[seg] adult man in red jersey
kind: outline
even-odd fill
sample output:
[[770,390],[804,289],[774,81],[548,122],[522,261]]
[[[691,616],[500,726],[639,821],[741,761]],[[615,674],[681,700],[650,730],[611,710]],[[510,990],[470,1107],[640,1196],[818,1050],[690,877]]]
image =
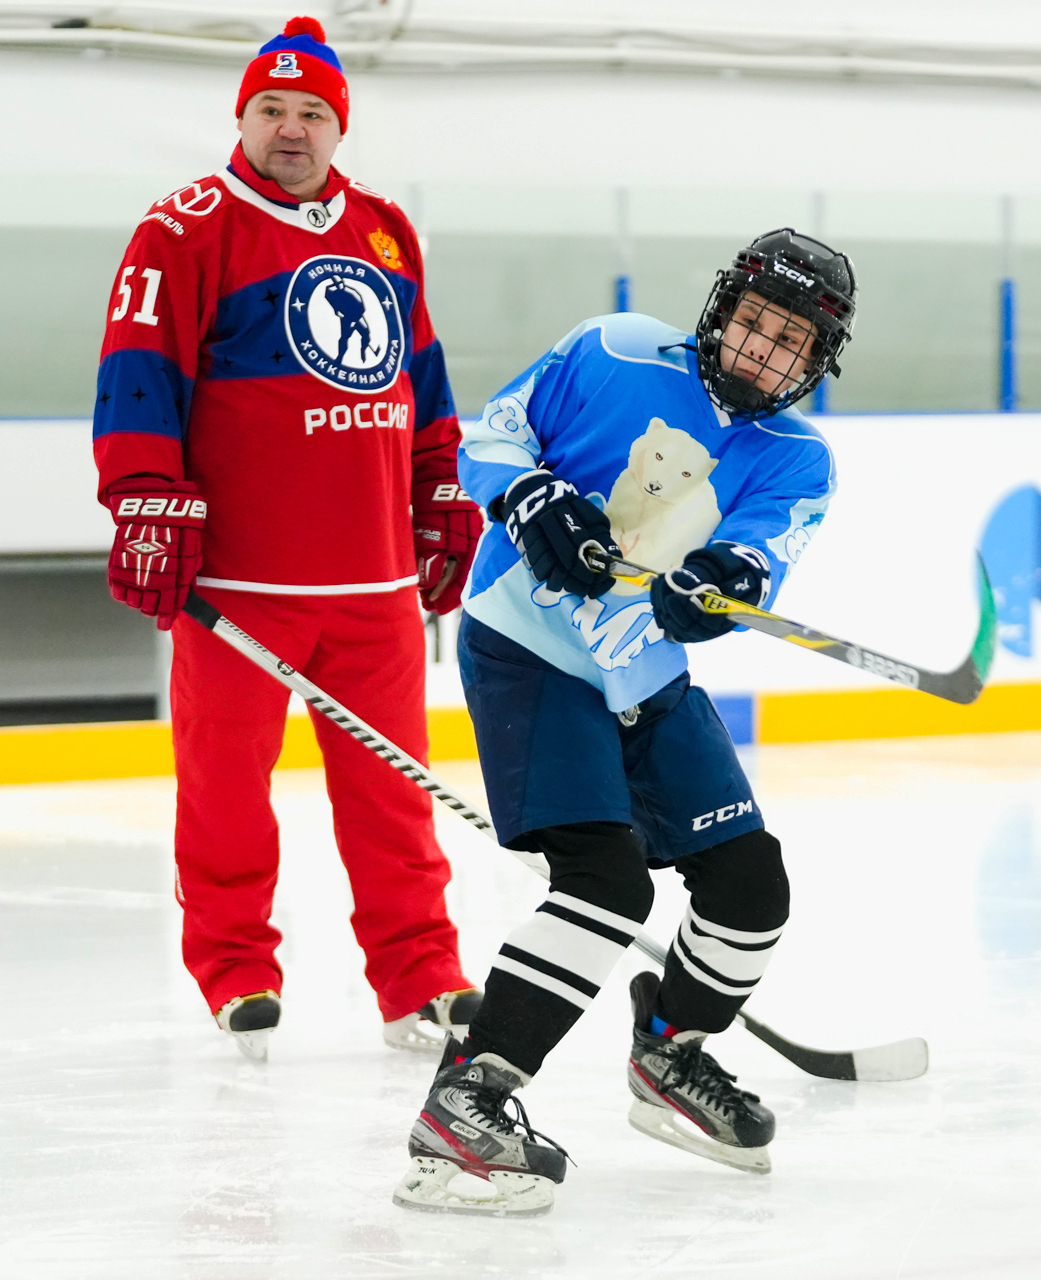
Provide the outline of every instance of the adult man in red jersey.
[[[243,628],[419,758],[426,752],[423,634],[414,589],[441,614],[456,607],[481,529],[481,514],[458,487],[455,458],[459,432],[441,349],[426,313],[421,256],[413,229],[396,205],[339,174],[329,163],[347,125],[348,91],[340,65],[314,18],[296,18],[263,48],[245,72],[236,107],[242,138],[227,169],[158,201],[143,218],[123,259],[110,304],[94,421],[100,496],[118,525],[109,569],[112,594],[173,630],[172,710],[178,785],[176,848],[179,899],[184,907],[183,955],[218,1022],[250,1057],[263,1057],[279,1014],[282,971],[273,953],[281,938],[269,921],[278,863],[278,838],[268,787],[283,736],[288,692],[180,612],[191,585]],[[462,973],[443,894],[450,870],[434,838],[430,799],[321,716],[315,716],[340,854],[351,877],[355,906],[352,921],[385,1022],[387,1042],[414,1048],[430,1044],[418,1017],[443,1025],[466,1023],[479,997]]]

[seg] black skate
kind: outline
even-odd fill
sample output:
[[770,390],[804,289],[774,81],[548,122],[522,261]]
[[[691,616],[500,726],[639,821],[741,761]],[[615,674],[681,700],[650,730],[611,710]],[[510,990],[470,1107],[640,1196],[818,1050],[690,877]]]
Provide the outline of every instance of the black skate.
[[223,1005],[215,1016],[219,1027],[232,1036],[241,1052],[252,1061],[266,1061],[269,1036],[280,1020],[280,998],[274,991],[268,990],[234,998]]
[[449,991],[436,996],[415,1012],[395,1021],[384,1023],[383,1040],[389,1047],[421,1053],[440,1055],[445,1049],[447,1037],[452,1035],[460,1042],[465,1039],[469,1023],[478,1011],[484,994],[479,989],[472,988],[459,991]]
[[774,1115],[751,1093],[735,1088],[735,1077],[723,1069],[702,1047],[703,1036],[697,1032],[678,1032],[673,1038],[653,1034],[649,1029],[660,980],[653,973],[641,973],[629,984],[634,1014],[634,1042],[628,1068],[628,1084],[635,1097],[629,1113],[630,1124],[648,1136],[745,1171],[768,1174],[771,1166],[767,1145],[775,1135]]
[[[547,1213],[553,1205],[554,1185],[564,1180],[567,1155],[557,1144],[543,1145],[535,1140],[543,1136],[530,1127],[523,1105],[511,1094],[529,1079],[494,1054],[480,1054],[471,1062],[449,1063],[438,1071],[425,1106],[413,1126],[409,1142],[412,1165],[394,1193],[394,1202],[404,1207],[467,1214],[525,1217]],[[516,1114],[506,1115],[506,1103],[512,1103]],[[450,1046],[444,1057],[452,1059],[455,1055]]]

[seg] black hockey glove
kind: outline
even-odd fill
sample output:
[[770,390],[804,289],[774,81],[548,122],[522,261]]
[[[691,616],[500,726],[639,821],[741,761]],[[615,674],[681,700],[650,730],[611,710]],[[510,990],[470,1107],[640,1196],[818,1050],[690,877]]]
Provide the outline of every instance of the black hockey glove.
[[732,542],[718,541],[688,554],[680,567],[674,568],[659,576],[652,582],[651,595],[655,619],[669,640],[684,643],[695,643],[711,639],[730,631],[737,624],[728,614],[706,614],[698,596],[707,590],[759,607],[768,596],[770,588],[769,564],[763,553],[754,548]]
[[606,593],[615,581],[607,572],[595,572],[585,564],[580,552],[588,545],[594,545],[611,556],[620,558],[621,552],[612,537],[609,519],[595,504],[581,496],[575,486],[556,477],[545,469],[520,476],[488,512],[505,523],[506,530],[535,579],[546,584],[553,591],[564,591],[595,599]]

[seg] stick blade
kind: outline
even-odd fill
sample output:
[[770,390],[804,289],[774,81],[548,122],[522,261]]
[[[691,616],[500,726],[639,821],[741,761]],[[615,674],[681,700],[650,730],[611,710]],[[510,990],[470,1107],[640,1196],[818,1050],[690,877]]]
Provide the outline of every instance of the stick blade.
[[995,657],[998,633],[998,616],[992,588],[982,556],[977,552],[978,587],[980,600],[980,621],[971,651],[959,668],[947,673],[920,671],[920,687],[923,691],[960,705],[970,705],[978,699],[984,687]]
[[831,1051],[816,1049],[790,1041],[742,1010],[736,1017],[754,1035],[808,1074],[827,1079],[889,1082],[916,1078],[924,1074],[928,1066],[928,1051],[926,1042],[918,1038],[850,1051]]
[[889,1082],[916,1079],[925,1074],[929,1064],[928,1044],[923,1038],[911,1038],[890,1044],[852,1051],[855,1078],[859,1081]]
[[997,610],[992,588],[982,555],[977,551],[977,560],[980,603],[980,624],[970,656],[976,668],[981,688],[986,681],[995,656],[998,636],[998,621]]

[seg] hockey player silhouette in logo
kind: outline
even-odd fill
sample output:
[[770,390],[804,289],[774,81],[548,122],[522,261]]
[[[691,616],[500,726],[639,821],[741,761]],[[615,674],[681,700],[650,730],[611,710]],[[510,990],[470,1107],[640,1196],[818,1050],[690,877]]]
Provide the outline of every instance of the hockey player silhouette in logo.
[[326,288],[325,298],[340,322],[340,336],[337,355],[337,362],[343,365],[351,338],[357,333],[361,341],[360,358],[364,363],[365,352],[370,351],[377,359],[380,353],[373,344],[370,329],[365,317],[365,306],[361,294],[340,277]]

